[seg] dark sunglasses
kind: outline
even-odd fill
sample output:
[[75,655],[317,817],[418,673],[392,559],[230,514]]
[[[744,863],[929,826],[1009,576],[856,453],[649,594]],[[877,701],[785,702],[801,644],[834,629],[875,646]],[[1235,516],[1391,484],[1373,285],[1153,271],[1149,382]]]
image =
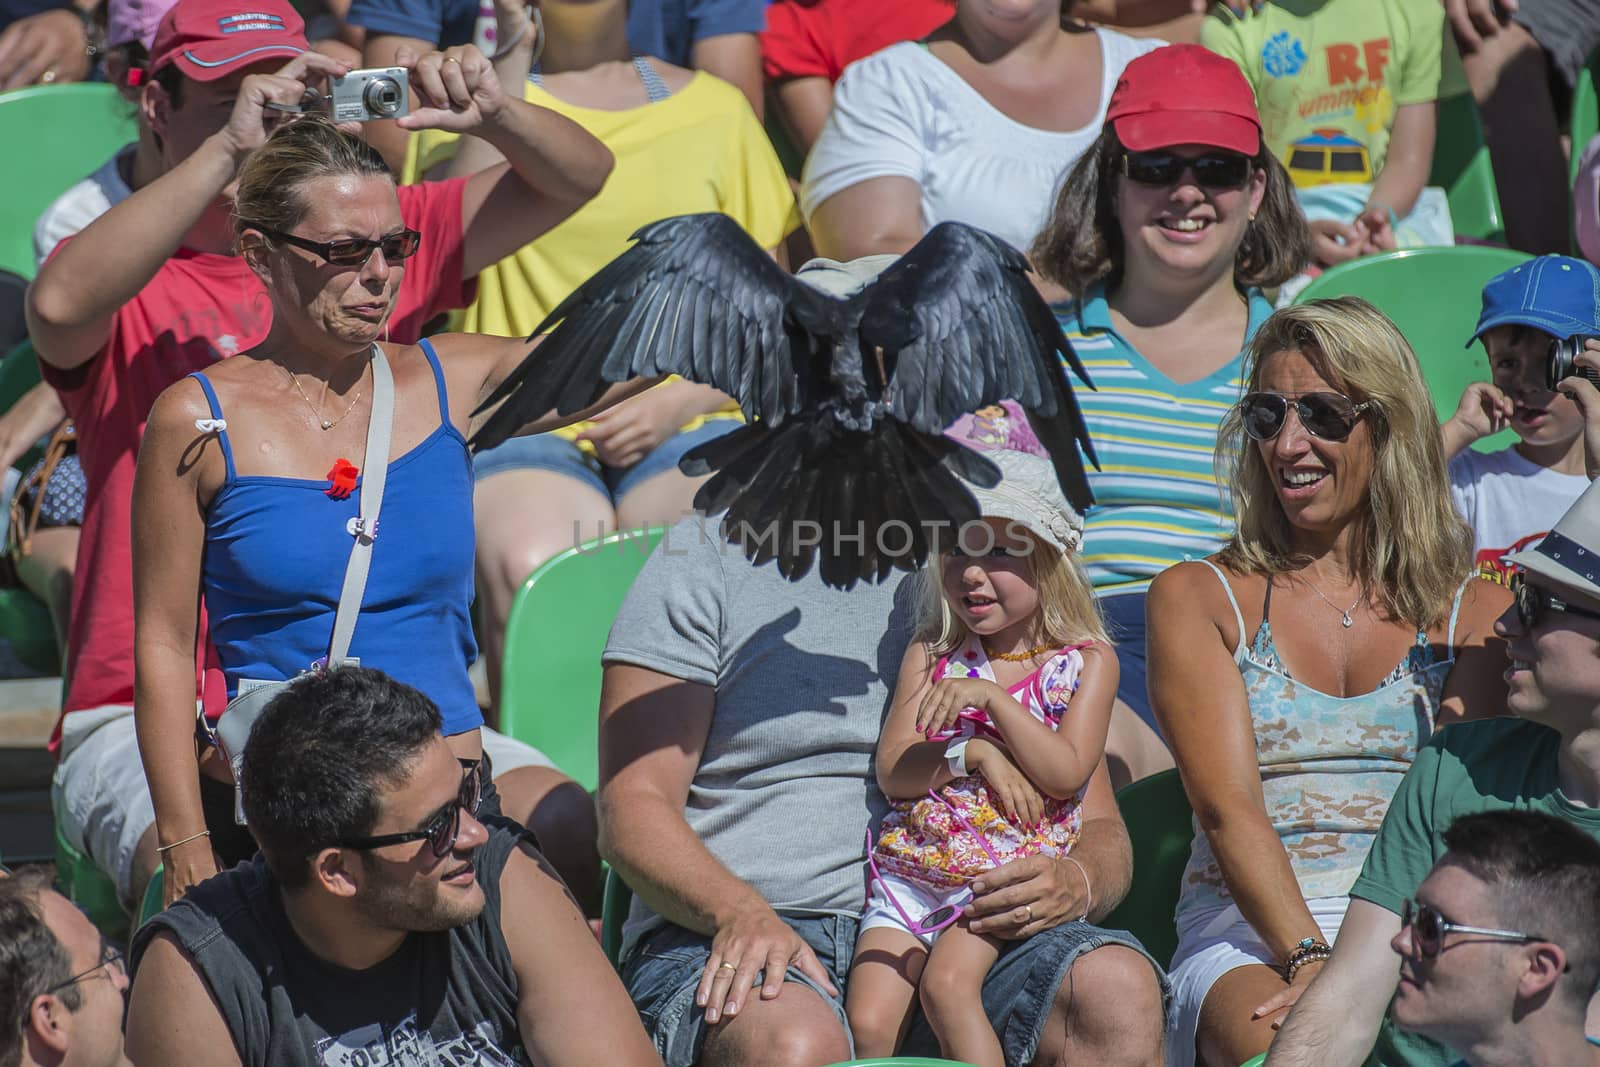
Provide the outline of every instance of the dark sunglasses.
[[1573,606],[1555,596],[1547,589],[1528,583],[1521,573],[1512,574],[1510,584],[1521,627],[1525,632],[1537,627],[1549,613],[1562,613],[1600,621],[1600,612]]
[[404,832],[346,839],[337,843],[339,847],[366,850],[426,839],[435,858],[443,858],[451,852],[459,833],[460,817],[463,811],[476,817],[482,798],[481,761],[463,761],[462,765],[466,768],[457,798],[445,807],[421,829]]
[[1178,184],[1186,169],[1192,173],[1195,183],[1206,190],[1231,190],[1243,187],[1250,178],[1253,162],[1249,157],[1231,152],[1213,152],[1194,157],[1183,156],[1169,151],[1147,151],[1143,152],[1126,152],[1123,156],[1123,172],[1131,180],[1146,186],[1165,187]]
[[1286,422],[1289,409],[1293,407],[1306,430],[1314,436],[1328,441],[1341,442],[1348,438],[1361,414],[1373,406],[1371,402],[1356,404],[1343,395],[1335,393],[1309,393],[1293,398],[1278,393],[1254,392],[1245,395],[1240,402],[1243,430],[1255,441],[1270,441],[1281,432]]
[[90,978],[103,969],[109,973],[126,974],[126,968],[122,952],[102,939],[99,962],[94,966],[46,989],[44,994],[50,994],[69,987]]
[[353,238],[330,242],[317,242],[246,221],[245,226],[255,229],[273,239],[317,254],[330,264],[345,266],[360,266],[366,263],[374,249],[381,249],[387,263],[402,262],[416,253],[420,245],[421,234],[416,230],[406,229],[376,240]]
[[1465,934],[1480,939],[1525,943],[1548,941],[1545,937],[1513,931],[1476,927],[1448,922],[1436,907],[1408,899],[1402,907],[1402,926],[1411,928],[1415,946],[1422,957],[1432,959],[1437,957],[1443,949],[1443,938],[1449,934]]

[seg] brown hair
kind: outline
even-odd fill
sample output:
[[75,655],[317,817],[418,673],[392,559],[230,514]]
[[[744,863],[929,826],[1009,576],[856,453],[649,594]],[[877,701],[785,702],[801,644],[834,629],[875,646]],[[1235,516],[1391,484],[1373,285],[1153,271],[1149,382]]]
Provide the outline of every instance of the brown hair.
[[[1472,570],[1472,534],[1452,503],[1435,409],[1414,353],[1396,326],[1372,305],[1353,296],[1283,307],[1264,321],[1247,350],[1245,393],[1259,389],[1263,361],[1272,354],[1298,350],[1325,381],[1355,402],[1372,404],[1366,415],[1374,456],[1366,512],[1357,518],[1351,569],[1376,593],[1392,616],[1425,628],[1444,618],[1456,589]],[[1240,408],[1235,404],[1221,422],[1216,453],[1218,473],[1231,490],[1237,527],[1218,559],[1235,572],[1272,575],[1298,569],[1305,562],[1294,546],[1292,529],[1278,499],[1274,479],[1257,447],[1245,436]]]
[[[1034,266],[1043,276],[1078,296],[1102,280],[1112,289],[1120,283],[1124,265],[1123,236],[1116,215],[1116,194],[1123,148],[1109,122],[1094,145],[1078,159],[1063,182],[1048,223],[1035,240],[1029,253]],[[1257,216],[1247,228],[1235,259],[1235,284],[1240,288],[1277,286],[1295,275],[1309,261],[1311,244],[1310,230],[1297,202],[1287,173],[1264,143],[1252,163],[1266,174],[1265,193]]]
[[251,153],[240,173],[235,209],[235,235],[242,235],[246,228],[262,227],[288,233],[303,218],[307,207],[299,192],[306,181],[327,176],[349,175],[393,178],[381,155],[366,142],[341,131],[325,116],[312,114],[279,127],[260,148]]

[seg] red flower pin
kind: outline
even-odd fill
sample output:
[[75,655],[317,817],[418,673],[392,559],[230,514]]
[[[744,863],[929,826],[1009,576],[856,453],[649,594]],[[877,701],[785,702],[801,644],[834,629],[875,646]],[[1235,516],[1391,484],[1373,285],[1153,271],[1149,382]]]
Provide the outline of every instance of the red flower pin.
[[338,458],[327,476],[330,480],[330,486],[325,491],[326,495],[335,500],[347,499],[355,487],[360,470],[344,458]]

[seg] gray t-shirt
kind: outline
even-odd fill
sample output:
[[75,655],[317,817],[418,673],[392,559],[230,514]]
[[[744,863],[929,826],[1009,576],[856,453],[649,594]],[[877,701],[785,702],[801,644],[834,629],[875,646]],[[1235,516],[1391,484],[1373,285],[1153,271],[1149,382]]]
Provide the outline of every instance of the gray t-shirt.
[[[870,765],[914,620],[916,582],[897,570],[882,585],[860,584],[848,591],[828,588],[813,571],[800,582],[787,582],[772,564],[754,566],[718,536],[716,519],[690,519],[670,529],[638,575],[613,625],[603,662],[630,664],[717,689],[713,717],[684,812],[688,823],[722,865],[756,889],[775,909],[859,914],[865,900],[865,834],[887,808]],[[662,922],[636,896],[624,936],[626,948]]]

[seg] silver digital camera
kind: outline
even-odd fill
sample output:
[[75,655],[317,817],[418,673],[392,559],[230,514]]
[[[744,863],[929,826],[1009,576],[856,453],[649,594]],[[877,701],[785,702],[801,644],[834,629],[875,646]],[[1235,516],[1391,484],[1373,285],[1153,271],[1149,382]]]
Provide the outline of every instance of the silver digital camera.
[[383,120],[399,118],[408,114],[408,71],[402,67],[356,69],[343,76],[331,79],[329,103],[334,122]]

